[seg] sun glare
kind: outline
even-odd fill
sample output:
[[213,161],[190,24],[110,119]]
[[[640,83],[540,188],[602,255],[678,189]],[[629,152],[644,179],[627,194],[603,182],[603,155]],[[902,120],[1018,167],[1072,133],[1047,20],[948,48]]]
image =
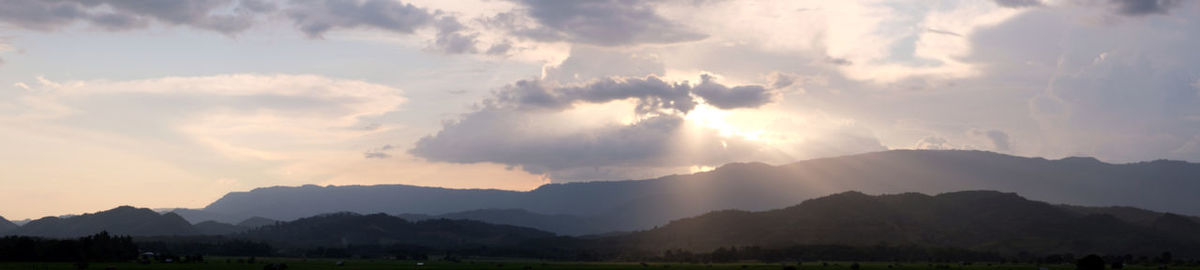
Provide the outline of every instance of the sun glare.
[[685,119],[697,125],[717,130],[719,135],[726,138],[737,137],[748,140],[761,141],[764,131],[760,129],[753,129],[748,127],[740,126],[731,123],[727,120],[732,112],[723,110],[704,104],[700,104],[693,110],[686,115]]

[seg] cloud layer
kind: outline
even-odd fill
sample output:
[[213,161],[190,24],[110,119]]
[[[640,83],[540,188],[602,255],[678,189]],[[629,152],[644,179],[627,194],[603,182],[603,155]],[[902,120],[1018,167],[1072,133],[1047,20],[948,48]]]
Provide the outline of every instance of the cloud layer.
[[517,22],[507,21],[507,25],[515,35],[541,41],[563,41],[604,46],[612,46],[671,43],[700,40],[708,36],[657,15],[649,2],[613,0],[589,1],[517,0],[524,8],[525,15],[537,23],[532,26],[521,25]]
[[[718,107],[758,107],[772,100],[757,98],[770,92],[762,86],[726,86],[716,82],[711,76],[705,75],[700,84],[694,87],[686,82],[670,83],[653,76],[642,78],[606,78],[582,84],[563,85],[537,80],[522,80],[496,91],[493,97],[484,102],[480,110],[463,116],[459,120],[448,123],[436,134],[420,139],[409,152],[432,161],[463,163],[492,162],[520,168],[533,174],[546,174],[557,180],[584,180],[572,177],[583,176],[610,179],[630,176],[626,174],[606,175],[602,173],[581,174],[581,170],[609,172],[614,168],[676,168],[694,166],[710,166],[762,156],[765,149],[758,143],[739,137],[721,136],[718,131],[685,121],[684,116],[699,106],[693,95],[702,96],[707,103],[719,103]],[[637,120],[628,124],[605,122],[590,126],[580,126],[568,117],[556,117],[578,105],[628,102],[633,104],[633,115]]]
[[6,7],[0,11],[0,22],[23,28],[44,31],[56,30],[77,23],[86,23],[98,28],[113,31],[121,31],[146,28],[153,22],[169,25],[178,25],[230,34],[235,34],[251,27],[255,16],[274,9],[274,3],[251,0],[236,1],[230,0],[174,1],[23,1],[4,1],[0,4]]

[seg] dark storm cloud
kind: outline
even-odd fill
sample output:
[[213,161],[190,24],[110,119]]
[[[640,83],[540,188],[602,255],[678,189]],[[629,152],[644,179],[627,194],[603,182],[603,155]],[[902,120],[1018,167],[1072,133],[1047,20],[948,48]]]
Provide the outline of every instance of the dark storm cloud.
[[1130,16],[1138,16],[1158,14],[1167,14],[1171,9],[1180,5],[1183,2],[1179,0],[1109,0],[1118,14]]
[[516,0],[525,7],[528,14],[540,26],[529,28],[510,26],[515,34],[536,40],[549,41],[566,41],[604,46],[617,46],[650,43],[673,43],[705,39],[707,35],[696,32],[660,16],[645,2],[637,1],[608,0],[560,1],[554,0]]
[[[156,21],[164,24],[186,26],[229,34],[238,33],[252,26],[254,15],[270,6],[258,1],[206,0],[198,1],[156,1],[140,0],[122,1],[112,0],[40,1],[0,0],[0,22],[22,28],[43,31],[51,31],[79,22],[89,23],[98,28],[114,31],[138,29],[146,27],[150,21]],[[223,11],[231,7],[233,11]]]
[[723,85],[715,82],[714,78],[708,75],[702,75],[702,82],[692,92],[701,97],[710,105],[723,109],[752,108],[756,108],[771,102],[777,94],[775,91],[757,85],[729,87]]

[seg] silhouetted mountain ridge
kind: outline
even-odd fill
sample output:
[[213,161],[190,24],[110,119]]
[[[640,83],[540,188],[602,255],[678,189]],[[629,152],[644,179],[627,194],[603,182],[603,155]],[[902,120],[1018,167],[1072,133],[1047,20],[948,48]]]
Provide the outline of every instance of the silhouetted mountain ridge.
[[497,225],[467,220],[433,219],[413,222],[397,217],[384,214],[363,215],[354,213],[339,213],[325,214],[267,226],[232,236],[239,238],[261,241],[284,247],[341,247],[367,245],[402,245],[438,248],[452,248],[482,246],[497,246],[512,245],[532,239],[553,237],[554,234],[534,229],[507,225]]
[[[230,193],[199,211],[207,214],[229,216],[228,224],[253,215],[280,220],[290,220],[322,213],[345,211],[375,213],[439,215],[482,209],[518,209],[547,216],[564,215],[582,218],[604,226],[580,231],[569,228],[542,228],[560,233],[581,234],[646,229],[673,220],[722,209],[763,210],[785,207],[805,199],[850,190],[858,190],[873,194],[912,192],[938,193],[965,190],[995,190],[1018,193],[1033,199],[1076,205],[1121,205],[1195,215],[1200,213],[1200,204],[1195,203],[1194,195],[1200,193],[1200,164],[1163,160],[1123,164],[1108,164],[1092,158],[1073,157],[1056,160],[1020,157],[980,151],[946,150],[895,150],[802,161],[779,166],[756,163],[732,163],[711,171],[688,175],[675,175],[646,180],[590,182],[548,184],[526,192],[479,189],[451,189],[400,185],[271,187]],[[1142,194],[1155,194],[1152,199]]]
[[1043,254],[1067,252],[1125,254],[1117,252],[1150,254],[1167,250],[1200,256],[1200,225],[1188,217],[1172,214],[1161,214],[1152,224],[1135,224],[1107,214],[1081,213],[1068,208],[1026,199],[1013,193],[989,191],[963,191],[930,196],[914,193],[872,196],[857,192],[847,192],[809,200],[791,207],[761,212],[726,210],[675,221],[655,229],[617,237],[643,248],[659,250],[674,249],[709,251],[721,247],[741,246],[780,247],[808,245],[833,245],[870,246],[883,244],[965,248],[973,250],[1014,254],[1021,252]]
[[6,232],[17,229],[19,226],[13,223],[1,216],[0,217],[0,235],[4,234]]
[[55,238],[72,238],[92,235],[104,231],[114,235],[146,236],[169,235],[195,235],[199,233],[192,225],[178,215],[172,213],[160,214],[150,209],[127,206],[122,206],[109,210],[95,213],[66,217],[47,217],[35,220],[6,233],[12,235],[37,236]]
[[567,235],[580,235],[593,233],[604,230],[609,227],[605,220],[601,220],[563,214],[551,215],[535,213],[520,209],[480,209],[437,215],[411,214],[401,214],[396,216],[414,221],[434,219],[452,219],[473,220],[496,224],[512,225],[537,229]]

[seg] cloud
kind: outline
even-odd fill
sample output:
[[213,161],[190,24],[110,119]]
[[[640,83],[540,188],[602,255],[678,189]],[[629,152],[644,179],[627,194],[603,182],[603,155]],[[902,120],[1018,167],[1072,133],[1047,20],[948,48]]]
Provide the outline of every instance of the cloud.
[[985,130],[973,129],[968,131],[968,135],[982,138],[987,141],[991,150],[1002,152],[1010,152],[1012,149],[1010,138],[1008,134],[999,130]]
[[[442,17],[437,20],[435,24],[437,31],[437,38],[435,39],[433,47],[440,51],[453,54],[474,53],[478,51],[476,48],[478,34],[470,34],[464,32],[465,28],[456,18],[450,17]],[[503,51],[498,51],[493,54],[501,54],[506,53]]]
[[722,109],[753,108],[759,107],[771,102],[778,93],[774,90],[755,85],[745,86],[738,86],[730,88],[715,82],[715,78],[710,75],[702,75],[701,83],[692,92],[701,97],[709,104]]
[[432,24],[435,16],[425,9],[397,1],[382,0],[309,0],[307,1],[298,1],[288,8],[286,12],[300,30],[310,37],[319,38],[326,32],[334,29],[342,28],[373,27],[399,33],[411,34],[418,28]]
[[913,147],[914,149],[937,150],[942,150],[957,149],[952,145],[945,139],[940,137],[931,136],[929,137],[925,137],[919,140]]
[[327,144],[347,141],[359,135],[385,131],[380,129],[366,130],[355,128],[369,123],[367,119],[395,110],[406,100],[397,89],[359,81],[335,79],[312,75],[278,75],[232,74],[200,77],[176,77],[123,81],[74,81],[58,82],[42,79],[19,99],[21,112],[0,120],[28,123],[52,122],[84,127],[94,132],[148,138],[173,144],[179,148],[196,147],[195,153],[207,152],[246,162],[304,159],[299,153],[316,143]]
[[619,46],[643,44],[660,44],[693,41],[704,39],[707,35],[699,33],[659,16],[649,3],[613,0],[587,1],[521,0],[515,1],[525,7],[524,14],[533,19],[537,24],[530,26],[514,20],[521,19],[511,15],[499,16],[497,21],[517,35],[535,40],[552,42],[563,41],[603,46]]
[[252,26],[254,18],[262,12],[270,10],[270,4],[258,1],[206,0],[198,1],[133,1],[101,0],[91,1],[76,0],[72,1],[3,1],[5,8],[0,11],[0,22],[25,29],[44,31],[53,31],[72,24],[83,22],[98,28],[113,31],[119,31],[146,28],[151,21],[169,25],[186,26],[228,34],[236,34]]
[[[409,153],[432,161],[458,163],[495,163],[520,168],[533,174],[545,174],[556,180],[584,180],[577,177],[613,179],[646,175],[638,173],[701,165],[708,166],[772,155],[762,144],[741,137],[724,135],[718,130],[687,121],[684,117],[698,106],[692,96],[693,87],[685,82],[671,83],[653,76],[640,78],[604,78],[581,84],[560,85],[556,83],[537,80],[522,80],[494,92],[493,97],[484,101],[480,109],[445,124],[438,133],[419,139]],[[621,113],[614,108],[632,109],[633,121],[626,123],[602,119],[594,121],[583,119],[583,115],[611,115]],[[722,89],[727,96],[739,96],[747,86],[728,87],[709,80],[704,87]],[[746,102],[730,98],[731,102],[742,104]]]
[[[531,113],[512,111],[480,111],[464,116],[461,120],[447,124],[437,134],[420,139],[408,153],[433,161],[459,163],[472,163],[489,162],[515,167],[534,174],[545,174],[556,180],[586,180],[619,179],[637,174],[637,170],[687,167],[695,165],[713,166],[740,160],[751,160],[761,150],[759,145],[742,139],[722,137],[714,130],[694,126],[679,116],[671,115],[654,116],[629,125],[613,124],[564,132],[540,131],[536,127],[554,124],[542,117]],[[607,174],[584,174],[590,170]],[[695,133],[688,132],[694,129],[700,129]],[[576,178],[585,176],[594,178]]]
[[694,108],[696,104],[690,95],[692,87],[685,83],[670,83],[654,76],[642,78],[606,78],[593,81],[586,84],[561,86],[554,83],[537,80],[522,80],[506,87],[497,93],[490,105],[495,106],[512,106],[518,109],[559,111],[569,108],[577,102],[598,103],[629,99],[638,100],[637,112],[641,114],[663,111],[674,111],[686,113]]
[[[0,55],[13,50],[13,48],[9,43],[10,41],[6,38],[4,37],[0,37]],[[3,66],[5,62],[3,58],[0,58],[0,66]]]
[[372,149],[364,152],[364,158],[371,159],[385,159],[390,158],[393,156],[387,152],[395,148],[391,144]]
[[1117,13],[1121,15],[1132,16],[1141,16],[1159,14],[1167,14],[1171,9],[1180,5],[1184,1],[1176,0],[1109,0],[1109,2]]
[[628,50],[581,45],[571,46],[570,56],[556,65],[548,65],[544,69],[542,80],[554,81],[562,83],[573,83],[584,82],[609,77],[642,77],[650,75],[663,76],[666,71],[664,63],[656,55],[633,50]]
[[364,157],[370,159],[384,159],[392,157],[391,155],[386,153],[380,152],[366,152],[365,154],[364,152]]
[[1020,8],[1041,6],[1044,4],[1039,0],[994,0],[993,2],[1000,6],[1004,7],[1013,8]]
[[505,107],[512,107],[523,110],[540,110],[559,111],[570,108],[576,102],[601,103],[620,100],[633,99],[637,101],[637,114],[680,112],[686,114],[698,104],[691,95],[697,95],[713,106],[723,109],[752,108],[764,105],[771,102],[777,93],[764,87],[755,85],[735,86],[731,87],[716,82],[712,75],[701,75],[701,83],[694,87],[686,82],[670,83],[656,76],[639,77],[611,77],[598,79],[582,84],[568,84],[564,85],[554,82],[539,80],[522,80],[510,85],[495,93],[495,98],[485,102],[488,106]]
[[[98,0],[71,0],[67,1],[7,1],[0,3],[6,7],[0,11],[0,23],[37,31],[53,31],[75,24],[83,24],[108,31],[121,31],[147,28],[154,22],[165,25],[179,25],[234,35],[253,27],[264,18],[282,16],[291,20],[296,28],[311,38],[321,38],[325,33],[339,29],[372,28],[405,35],[409,35],[422,28],[432,28],[436,33],[430,45],[435,51],[454,54],[475,53],[478,35],[460,23],[457,17],[437,11],[432,11],[399,1],[385,0],[300,0],[281,3],[259,0],[139,1]],[[493,44],[491,54],[502,54],[507,51],[501,44]]]
[[829,83],[829,78],[824,75],[807,75],[774,71],[767,74],[768,87],[781,92],[794,92],[803,93],[804,87],[816,87],[827,86]]

